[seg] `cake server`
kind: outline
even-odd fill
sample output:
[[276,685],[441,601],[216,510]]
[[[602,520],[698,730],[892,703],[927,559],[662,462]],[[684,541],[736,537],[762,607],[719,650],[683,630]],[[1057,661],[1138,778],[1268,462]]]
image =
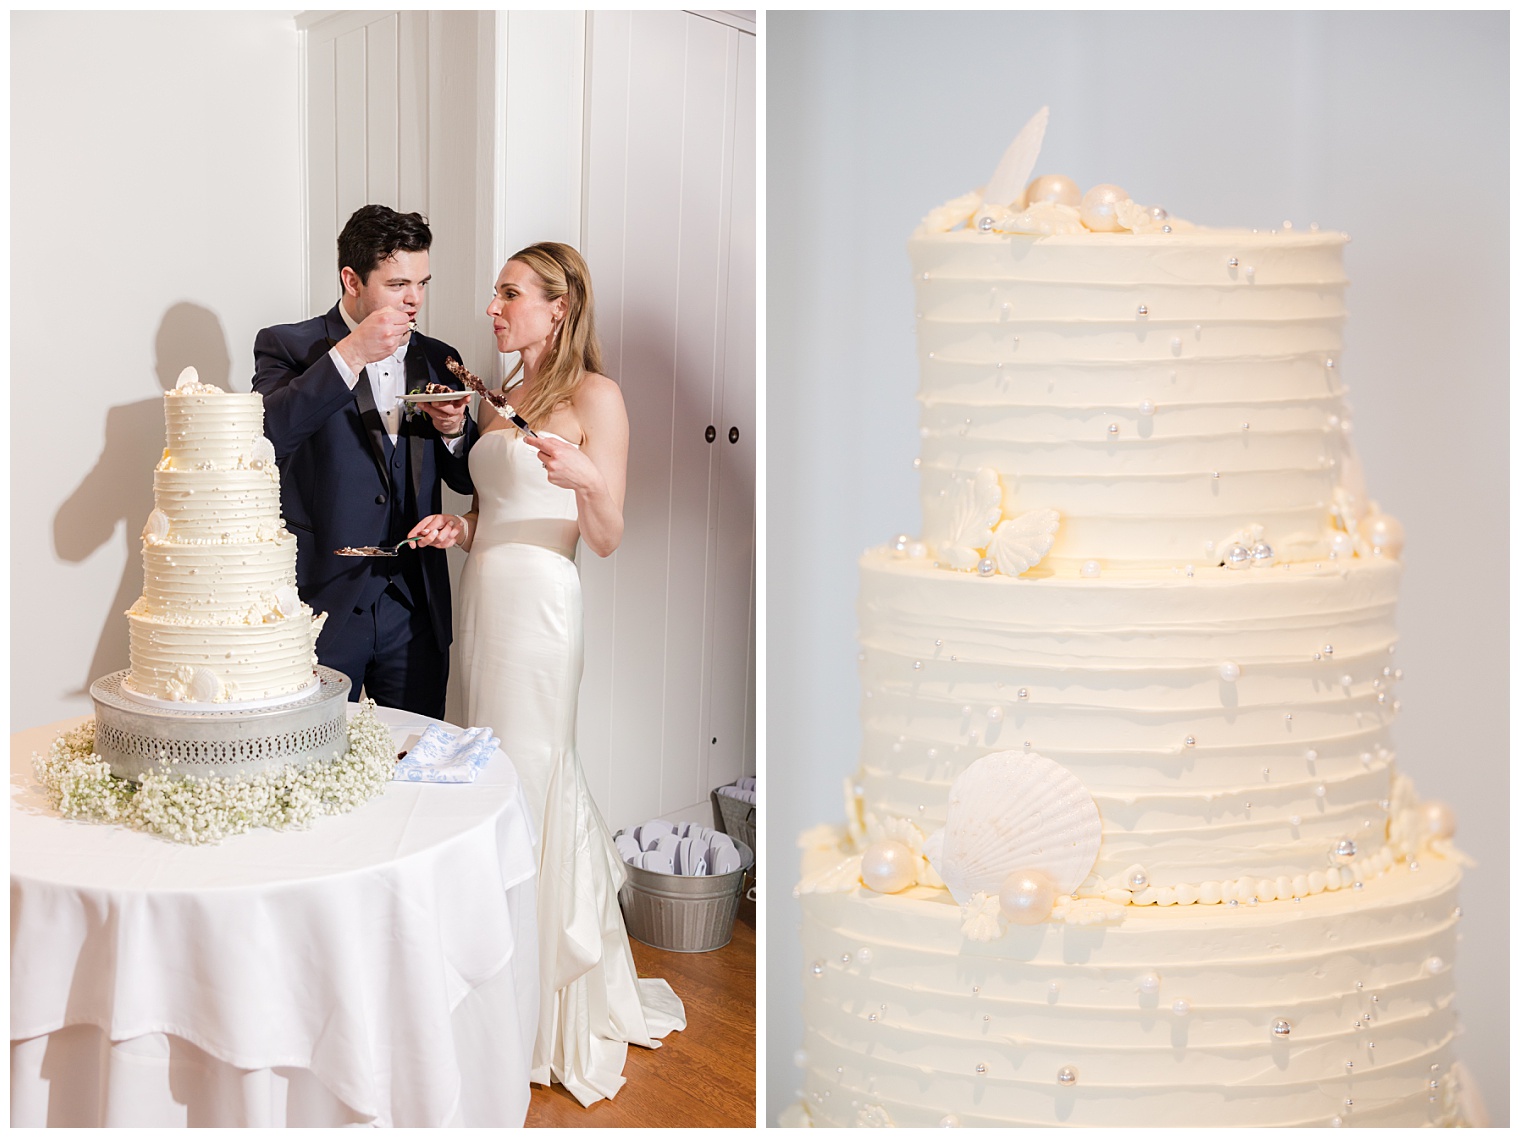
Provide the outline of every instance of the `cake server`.
[[356,547],[344,547],[334,551],[335,555],[355,557],[392,557],[399,556],[399,550],[421,539],[420,535],[415,537],[410,537],[391,547],[368,546]]

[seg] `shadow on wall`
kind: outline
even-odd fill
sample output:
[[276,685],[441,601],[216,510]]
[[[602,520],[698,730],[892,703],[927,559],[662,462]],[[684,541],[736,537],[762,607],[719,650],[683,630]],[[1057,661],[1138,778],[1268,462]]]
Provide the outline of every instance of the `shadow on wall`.
[[[95,652],[80,687],[68,695],[85,695],[94,679],[128,667],[128,625],[122,614],[141,596],[143,582],[139,534],[154,505],[150,474],[161,458],[164,442],[163,400],[159,397],[112,407],[107,414],[104,448],[96,465],[57,511],[53,526],[54,553],[65,562],[82,563],[111,541],[119,528],[126,548],[122,578]],[[155,338],[155,370],[162,389],[170,389],[185,366],[195,366],[201,381],[229,390],[230,361],[225,334],[217,314],[198,305],[182,301],[166,310]]]

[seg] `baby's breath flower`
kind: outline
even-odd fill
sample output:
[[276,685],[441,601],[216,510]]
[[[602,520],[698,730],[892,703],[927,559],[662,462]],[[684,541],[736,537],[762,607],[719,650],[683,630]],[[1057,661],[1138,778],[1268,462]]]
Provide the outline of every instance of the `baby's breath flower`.
[[112,821],[188,844],[207,844],[258,827],[281,829],[306,827],[316,817],[346,813],[380,793],[391,778],[395,755],[391,732],[376,718],[373,700],[364,700],[350,723],[348,752],[332,759],[230,778],[172,777],[163,767],[146,772],[140,785],[113,775],[106,763],[93,753],[94,721],[90,720],[56,738],[46,756],[33,754],[34,769],[48,800],[65,817],[93,821]]

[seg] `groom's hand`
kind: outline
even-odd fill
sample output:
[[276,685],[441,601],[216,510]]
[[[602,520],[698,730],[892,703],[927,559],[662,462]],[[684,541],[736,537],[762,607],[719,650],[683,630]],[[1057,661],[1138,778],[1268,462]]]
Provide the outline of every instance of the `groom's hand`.
[[418,405],[431,419],[439,434],[448,437],[454,437],[463,432],[469,396],[468,392],[462,392],[460,399]]
[[336,344],[336,349],[353,372],[357,373],[368,364],[382,360],[393,354],[405,339],[410,329],[411,318],[403,311],[387,306],[372,312],[353,332]]

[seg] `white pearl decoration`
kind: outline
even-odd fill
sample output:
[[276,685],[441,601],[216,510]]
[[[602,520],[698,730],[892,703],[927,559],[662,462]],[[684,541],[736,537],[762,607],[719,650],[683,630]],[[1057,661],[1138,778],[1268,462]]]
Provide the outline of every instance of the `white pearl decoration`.
[[881,893],[896,893],[915,883],[917,878],[916,857],[904,843],[888,839],[871,843],[862,851],[861,875],[863,882],[873,891]]
[[1219,666],[1219,674],[1221,679],[1226,682],[1233,683],[1237,681],[1241,673],[1240,665],[1232,661],[1226,661]]
[[1187,1016],[1191,1010],[1190,1002],[1185,999],[1179,999],[1173,1002],[1172,1008],[1173,1014],[1179,1017]]
[[1079,206],[1082,200],[1082,194],[1075,180],[1063,175],[1042,175],[1033,179],[1026,188],[1026,200],[1029,207],[1039,202],[1047,202],[1074,207]]
[[1375,554],[1398,558],[1404,546],[1404,530],[1402,525],[1396,518],[1381,514],[1372,514],[1363,521],[1362,526]]
[[1075,1067],[1068,1065],[1062,1067],[1058,1070],[1056,1078],[1058,1083],[1063,1086],[1073,1086],[1077,1081],[1078,1077],[1078,1073]]
[[1147,995],[1152,995],[1158,993],[1161,983],[1161,979],[1158,973],[1151,971],[1140,976],[1138,983],[1138,988],[1141,993]]
[[999,891],[1001,915],[1011,923],[1025,925],[1039,924],[1047,920],[1053,910],[1056,897],[1056,889],[1049,876],[1037,869],[1014,871],[1004,881]]
[[1085,577],[1098,577],[1101,573],[1101,566],[1099,562],[1095,560],[1088,560],[1083,563],[1080,570],[1081,575]]
[[1144,399],[1139,405],[1139,412],[1143,415],[1149,416],[1154,414],[1156,409],[1155,403],[1148,399]]
[[1271,1030],[1273,1035],[1279,1037],[1286,1037],[1290,1035],[1291,1031],[1291,1023],[1285,1019],[1278,1019],[1273,1022]]
[[1439,801],[1429,801],[1423,807],[1424,822],[1427,834],[1433,839],[1448,839],[1455,835],[1456,829],[1456,818],[1454,810],[1449,804]]
[[987,719],[991,722],[995,723],[1000,721],[1003,717],[1003,711],[1001,707],[993,706],[988,709],[987,714]]
[[1117,216],[1117,204],[1129,199],[1129,195],[1119,186],[1111,184],[1101,184],[1091,188],[1083,195],[1079,209],[1080,219],[1086,228],[1095,232],[1117,232],[1122,229]]

